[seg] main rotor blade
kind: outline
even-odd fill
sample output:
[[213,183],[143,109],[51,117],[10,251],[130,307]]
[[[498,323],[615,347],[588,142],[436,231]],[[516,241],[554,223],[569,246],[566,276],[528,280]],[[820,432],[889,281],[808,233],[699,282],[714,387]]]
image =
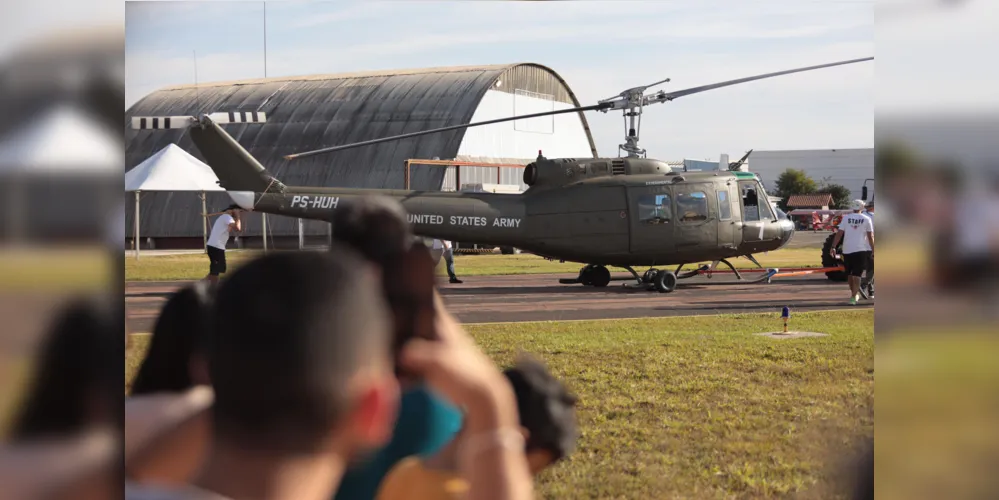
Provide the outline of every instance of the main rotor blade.
[[771,73],[711,84],[675,91],[658,93],[655,97],[659,98],[663,95],[665,100],[672,100],[676,98],[733,85],[789,74],[861,62],[873,60],[874,56],[869,58],[856,59],[800,68]]
[[523,119],[577,112],[596,110],[611,107],[609,103],[588,106],[509,117],[466,124],[462,124],[434,129],[421,131],[375,139],[354,143],[287,155],[284,158],[289,160],[317,155],[386,142],[459,129]]

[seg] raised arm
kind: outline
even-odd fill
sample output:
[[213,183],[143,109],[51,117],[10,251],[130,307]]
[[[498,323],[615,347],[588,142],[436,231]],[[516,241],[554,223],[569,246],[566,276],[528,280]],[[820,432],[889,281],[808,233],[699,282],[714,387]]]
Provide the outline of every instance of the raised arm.
[[239,211],[234,211],[232,216],[235,221],[229,224],[230,230],[237,232],[241,232],[242,229],[240,213]]
[[465,430],[467,434],[458,451],[458,463],[462,476],[470,483],[467,497],[479,500],[528,500],[533,498],[533,480],[524,452],[524,438],[521,434],[516,400],[510,384],[491,360],[479,350],[457,322],[444,308],[439,295],[435,294],[435,302],[438,310],[437,327],[440,340],[412,339],[404,349],[401,361],[406,367],[424,376],[427,382],[454,403],[465,408]]

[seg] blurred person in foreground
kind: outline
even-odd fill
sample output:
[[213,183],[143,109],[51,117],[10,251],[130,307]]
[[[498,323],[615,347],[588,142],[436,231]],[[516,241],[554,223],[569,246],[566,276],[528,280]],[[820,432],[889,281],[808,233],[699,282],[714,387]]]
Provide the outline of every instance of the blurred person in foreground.
[[206,246],[206,251],[209,258],[209,272],[204,279],[208,281],[213,287],[217,286],[220,274],[224,274],[227,270],[226,257],[225,253],[227,244],[233,231],[240,232],[242,228],[240,217],[240,206],[233,204],[226,208],[213,224]]
[[865,203],[861,200],[854,200],[851,204],[853,213],[844,215],[837,228],[836,235],[829,252],[835,257],[836,249],[842,240],[843,246],[843,254],[845,270],[849,277],[849,285],[851,293],[849,305],[856,305],[860,297],[861,278],[868,269],[872,269],[874,242],[873,223],[871,218],[861,213],[865,207]]
[[[184,484],[195,474],[206,451],[206,444],[211,431],[210,419],[200,414],[210,406],[212,400],[205,350],[211,323],[211,296],[206,282],[196,282],[173,293],[158,316],[147,352],[131,385],[128,407],[129,418],[125,430],[125,471],[128,478],[140,482],[154,481],[163,484]],[[172,422],[174,430],[157,437],[162,426]]]
[[132,382],[130,392],[131,396],[164,392],[182,392],[196,386],[208,384],[207,368],[203,352],[210,325],[211,299],[206,282],[197,282],[174,292],[163,307],[156,321],[146,354]]
[[[207,352],[214,399],[210,411],[212,429],[208,455],[190,485],[179,487],[126,483],[126,499],[215,499],[230,498],[326,500],[332,496],[350,460],[388,441],[398,401],[398,383],[392,373],[389,314],[378,286],[377,271],[350,249],[334,243],[329,254],[312,253],[274,254],[257,259],[240,268],[220,286],[215,303],[215,319]],[[467,423],[480,436],[507,436],[516,425],[516,411],[512,391],[495,368],[443,311],[438,322],[440,341],[414,341],[406,346],[400,358],[408,369],[420,374],[448,398],[468,408]],[[530,498],[531,488],[524,454],[513,454],[499,441],[479,450],[474,464],[463,470],[471,482],[474,498]]]
[[113,322],[102,306],[87,300],[73,301],[60,313],[42,344],[34,365],[34,375],[6,436],[7,442],[0,453],[0,489],[7,498],[109,498],[118,488],[112,471],[118,464],[120,445],[117,428],[120,424],[119,376],[115,340],[120,338],[112,329]]
[[[572,452],[578,437],[574,406],[577,400],[539,361],[525,358],[503,372],[512,385],[517,402],[521,432],[526,440],[524,452],[532,474],[537,475]],[[424,499],[428,500],[464,498],[469,488],[467,482],[457,472],[461,457],[458,450],[471,448],[475,443],[467,441],[463,433],[431,458],[409,457],[398,464],[386,477],[378,492],[377,500]]]
[[402,346],[414,337],[433,338],[433,326],[417,321],[413,305],[434,300],[426,294],[433,291],[434,269],[408,262],[414,250],[418,252],[405,211],[397,201],[381,196],[367,196],[354,200],[336,211],[333,223],[333,239],[354,249],[380,270],[380,284],[391,313],[393,325],[392,343],[396,366],[395,372],[402,392],[398,414],[390,441],[369,456],[360,458],[349,466],[335,496],[336,500],[372,500],[385,475],[400,461],[409,456],[431,456],[452,440],[464,424],[461,410],[423,381],[400,369],[399,362]]

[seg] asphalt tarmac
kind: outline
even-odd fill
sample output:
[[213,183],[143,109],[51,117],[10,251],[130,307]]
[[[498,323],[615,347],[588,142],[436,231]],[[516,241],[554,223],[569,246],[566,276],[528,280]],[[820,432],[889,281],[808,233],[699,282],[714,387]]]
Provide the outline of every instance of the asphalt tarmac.
[[[623,285],[632,281],[614,281],[605,288],[598,288],[559,284],[557,279],[573,277],[568,275],[536,275],[480,276],[463,277],[463,284],[452,284],[442,281],[439,288],[450,311],[463,323],[492,323],[658,317],[756,312],[779,312],[784,305],[795,311],[806,311],[873,307],[873,302],[865,301],[856,306],[848,306],[849,292],[846,283],[830,282],[823,274],[773,279],[772,283],[737,283],[732,275],[715,275],[711,280],[701,276],[681,281],[673,293],[626,289]],[[130,333],[148,333],[169,294],[184,284],[180,282],[131,282],[126,285],[126,317]],[[760,275],[754,273],[745,275],[749,280]],[[628,277],[626,272],[614,277]]]

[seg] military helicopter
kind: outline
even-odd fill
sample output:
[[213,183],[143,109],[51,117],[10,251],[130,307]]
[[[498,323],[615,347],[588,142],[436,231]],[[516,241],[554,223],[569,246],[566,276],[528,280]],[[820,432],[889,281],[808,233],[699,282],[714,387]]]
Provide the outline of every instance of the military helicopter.
[[[794,232],[793,223],[770,202],[760,178],[754,173],[738,171],[748,155],[724,171],[676,172],[665,162],[648,158],[639,144],[640,117],[645,106],[719,88],[777,76],[872,60],[871,57],[769,73],[670,92],[662,90],[645,94],[650,87],[667,83],[669,79],[624,91],[595,105],[509,117],[409,133],[289,155],[288,160],[457,129],[572,112],[621,110],[629,123],[625,143],[618,147],[628,155],[615,158],[545,158],[542,153],[524,169],[523,180],[530,187],[521,194],[415,191],[287,186],[277,179],[219,126],[229,123],[265,123],[266,115],[261,112],[218,112],[199,116],[132,117],[132,127],[138,129],[190,128],[190,137],[235,203],[247,210],[299,218],[331,221],[335,210],[359,197],[376,194],[398,199],[408,213],[412,229],[417,236],[513,247],[553,260],[584,263],[577,278],[559,281],[605,288],[612,280],[608,266],[628,270],[636,283],[630,286],[668,293],[676,288],[677,280],[697,273],[678,274],[686,264],[710,261],[734,268],[726,259],[744,256],[762,268],[752,254],[776,250],[788,243]],[[649,267],[641,276],[633,267]]]

